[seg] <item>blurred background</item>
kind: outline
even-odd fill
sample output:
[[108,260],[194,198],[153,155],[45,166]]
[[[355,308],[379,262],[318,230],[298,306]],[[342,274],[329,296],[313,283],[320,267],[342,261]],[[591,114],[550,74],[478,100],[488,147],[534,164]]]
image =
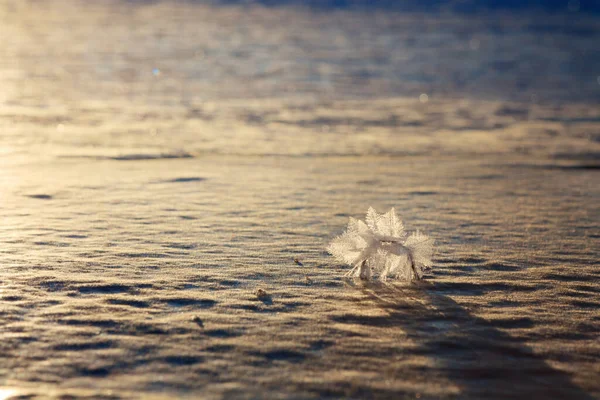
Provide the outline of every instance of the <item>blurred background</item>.
[[307,5],[313,7],[333,7],[337,8],[352,7],[370,8],[374,7],[408,11],[414,11],[418,10],[428,12],[437,11],[476,12],[495,10],[525,10],[559,12],[598,12],[600,7],[597,3],[591,0],[541,0],[484,0],[480,1],[472,0],[426,0],[422,1],[408,0],[402,0],[398,1],[390,0],[304,0],[223,0],[222,3],[249,3],[253,1],[268,5],[277,5],[288,4]]
[[[96,1],[67,0],[0,0],[0,108],[0,126],[16,135],[4,135],[3,153],[30,152],[36,145],[45,145],[33,154],[101,155],[139,152],[182,153],[324,154],[371,154],[423,151],[422,138],[429,138],[426,151],[452,152],[464,145],[468,152],[481,152],[482,139],[486,152],[531,151],[541,147],[552,153],[565,153],[564,134],[570,138],[568,147],[593,159],[600,135],[596,127],[600,97],[600,18],[598,3],[591,0],[472,1],[468,0],[382,1],[348,0],[299,1],[287,0],[238,1],[122,0]],[[463,130],[488,130],[477,140],[461,141],[455,131],[450,151],[448,135],[431,139],[431,133],[458,126]],[[406,99],[407,104],[381,106],[372,99]],[[351,107],[328,104],[347,100],[359,102]],[[303,142],[287,141],[285,134],[301,136]],[[404,140],[410,134],[421,137],[417,142]],[[532,142],[515,144],[515,136]],[[499,102],[484,107],[479,101]],[[357,140],[357,130],[368,136]],[[530,124],[516,127],[515,122]]]
[[0,7],[2,45],[0,49],[0,99],[3,103],[35,101],[40,102],[65,102],[92,98],[121,97],[133,100],[168,102],[217,97],[279,97],[293,95],[375,97],[388,96],[470,96],[539,102],[600,101],[599,3],[589,0],[472,1],[468,0],[389,1],[341,0],[306,1],[294,0],[153,1],[1,0]]

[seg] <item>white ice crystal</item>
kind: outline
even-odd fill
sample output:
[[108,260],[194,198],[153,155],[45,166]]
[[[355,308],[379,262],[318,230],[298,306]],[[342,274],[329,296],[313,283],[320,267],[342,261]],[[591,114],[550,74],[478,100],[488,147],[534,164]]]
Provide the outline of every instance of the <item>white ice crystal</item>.
[[379,279],[384,281],[388,279],[409,280],[420,280],[426,270],[432,267],[433,246],[434,240],[418,231],[407,236],[402,222],[396,214],[394,208],[384,214],[378,214],[372,207],[367,211],[366,223],[351,217],[347,229],[343,234],[332,241],[327,249],[335,258],[354,267],[346,275],[367,280]]

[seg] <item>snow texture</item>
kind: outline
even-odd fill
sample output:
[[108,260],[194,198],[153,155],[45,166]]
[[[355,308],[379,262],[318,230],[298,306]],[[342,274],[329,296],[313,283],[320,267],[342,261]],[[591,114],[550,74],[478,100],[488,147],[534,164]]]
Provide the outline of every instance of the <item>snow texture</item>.
[[330,243],[328,250],[335,258],[354,267],[346,275],[367,280],[376,279],[382,280],[393,279],[410,281],[423,279],[424,271],[431,268],[434,240],[418,231],[407,236],[401,219],[397,216],[394,207],[384,214],[378,214],[371,206],[366,213],[366,223],[351,217],[346,231]]

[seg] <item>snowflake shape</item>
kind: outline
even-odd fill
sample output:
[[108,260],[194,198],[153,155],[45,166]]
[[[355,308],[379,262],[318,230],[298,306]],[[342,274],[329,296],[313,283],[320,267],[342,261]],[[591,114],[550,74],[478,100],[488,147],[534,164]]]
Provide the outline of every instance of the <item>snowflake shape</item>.
[[346,231],[331,242],[327,249],[335,258],[354,267],[346,275],[367,280],[378,279],[385,281],[389,279],[405,280],[409,281],[422,279],[425,270],[430,269],[432,265],[433,246],[434,240],[417,231],[407,236],[403,224],[396,214],[394,208],[384,214],[378,214],[371,206],[366,215],[366,223],[351,217]]

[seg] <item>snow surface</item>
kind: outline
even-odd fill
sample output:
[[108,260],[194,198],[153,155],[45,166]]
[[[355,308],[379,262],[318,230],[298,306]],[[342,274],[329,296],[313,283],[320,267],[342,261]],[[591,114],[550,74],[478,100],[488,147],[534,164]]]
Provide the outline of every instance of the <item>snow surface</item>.
[[[598,72],[592,67],[600,32],[594,20],[545,16],[478,16],[306,11],[298,8],[225,7],[183,2],[1,1],[0,6],[0,295],[0,392],[32,397],[149,398],[259,398],[584,399],[600,397],[600,245],[600,118]],[[421,230],[436,240],[435,268],[418,284],[363,284],[341,278],[348,269],[326,253],[325,247],[343,228],[350,217],[361,217],[369,205],[378,210],[400,209],[408,231]]]

